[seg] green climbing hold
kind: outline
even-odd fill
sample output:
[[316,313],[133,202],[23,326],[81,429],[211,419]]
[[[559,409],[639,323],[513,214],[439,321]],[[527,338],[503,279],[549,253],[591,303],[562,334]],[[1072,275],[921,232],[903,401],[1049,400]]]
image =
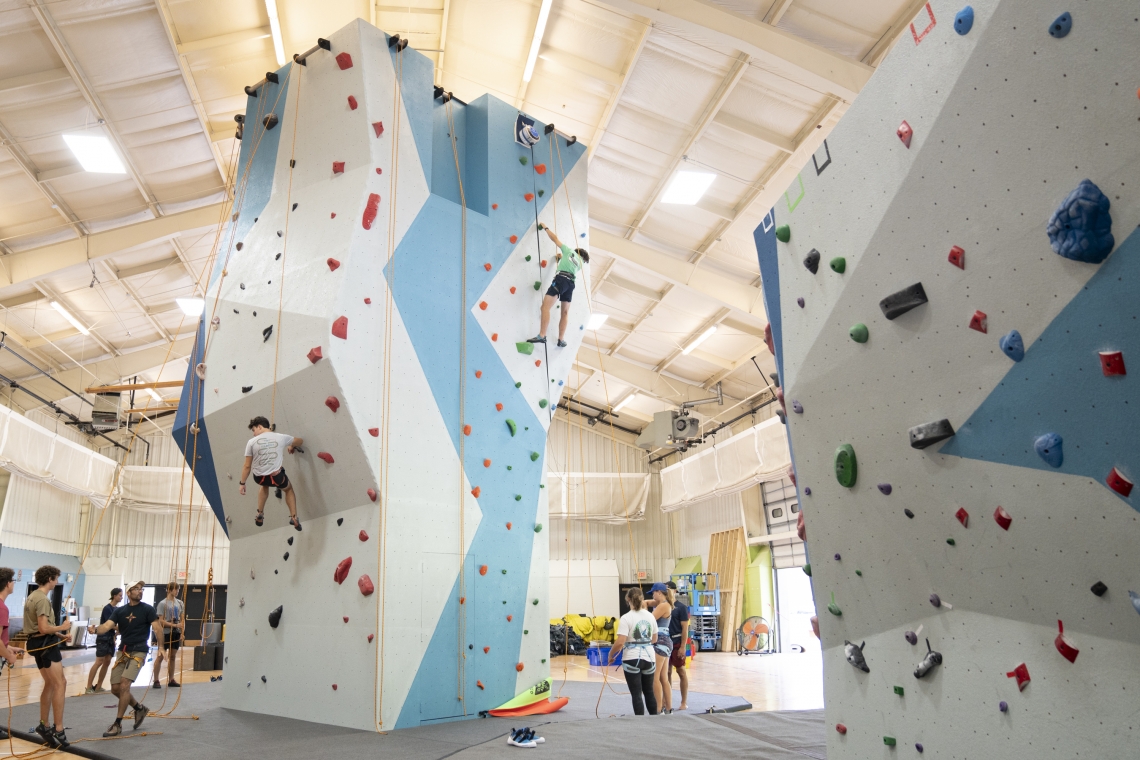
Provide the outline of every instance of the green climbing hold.
[[857,478],[857,462],[855,453],[851,444],[843,444],[835,451],[834,463],[837,480],[841,486],[850,488],[855,485]]
[[534,290],[538,291],[539,290],[541,289],[541,281],[535,281],[534,286]]
[[812,576],[812,571],[810,563],[803,565],[802,569],[805,574],[810,577]]
[[531,261],[531,257],[530,255],[526,255],[524,260],[528,262]]
[[502,569],[502,574],[507,574],[507,570],[506,569]]
[[953,538],[949,538],[945,541],[948,545],[955,546],[956,544],[955,539]]
[[519,159],[520,164],[524,166],[528,164],[528,158],[525,156],[520,156]]
[[511,465],[507,465],[506,468],[508,471],[513,470],[513,467]]
[[827,608],[830,613],[837,616],[841,616],[842,612],[835,601],[834,591],[831,594],[831,602],[829,603]]
[[536,461],[539,457],[540,456],[538,452],[531,451],[530,457],[531,461]]
[[522,497],[521,494],[516,494],[514,498],[515,498],[516,501],[521,501]]
[[546,663],[547,661],[544,657],[542,660],[541,658],[541,663]]
[[790,226],[785,224],[776,227],[775,234],[778,240],[781,242],[787,243],[790,239]]
[[897,685],[893,687],[894,693],[900,696],[904,696],[904,687],[898,686]]
[[545,485],[544,484],[540,484],[540,489],[544,489],[545,487]]
[[523,342],[516,342],[516,350],[521,354],[532,355],[534,350],[534,344],[525,341]]
[[541,399],[540,398],[539,403],[540,408],[546,408],[549,402],[545,399]]
[[519,382],[516,382],[515,387],[520,389],[522,384],[520,380]]
[[896,746],[896,738],[888,736],[884,736],[883,741],[884,745],[891,746]]
[[867,326],[862,323],[857,323],[850,328],[849,334],[852,340],[861,344],[866,343],[869,337],[869,332]]
[[857,576],[862,577],[862,573],[861,570],[856,569],[858,570],[855,571]]
[[515,422],[511,419],[506,419],[505,421],[508,428],[509,428],[510,434],[513,438],[516,434],[517,430],[517,426]]
[[529,631],[525,629],[524,630],[524,635],[525,635],[529,634]]
[[502,604],[506,605],[507,603],[507,601],[505,600],[503,600]]
[[542,527],[543,527],[541,523],[539,523],[535,525],[534,532],[538,533],[542,531]]
[[539,197],[543,197],[544,193],[544,190],[542,189],[538,189],[537,193]]
[[834,257],[829,264],[831,269],[837,273],[844,273],[846,264],[844,257]]
[[532,604],[536,606],[539,604],[539,600],[536,598],[532,600]]

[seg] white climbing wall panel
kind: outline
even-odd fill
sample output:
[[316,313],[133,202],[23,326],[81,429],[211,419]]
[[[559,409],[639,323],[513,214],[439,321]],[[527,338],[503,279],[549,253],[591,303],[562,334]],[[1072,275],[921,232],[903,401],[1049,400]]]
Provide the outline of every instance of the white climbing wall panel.
[[[985,758],[1136,757],[1140,717],[1140,618],[1128,592],[1140,589],[1140,490],[1126,497],[1106,484],[1113,467],[1134,481],[1140,474],[1135,431],[1140,430],[1140,329],[1136,279],[1140,274],[1140,123],[1140,7],[1130,1],[975,0],[973,28],[964,36],[954,29],[961,5],[935,1],[924,8],[826,142],[831,161],[819,173],[810,163],[787,197],[775,209],[776,225],[789,224],[792,238],[777,247],[784,389],[824,650],[829,758]],[[1103,264],[1082,263],[1054,254],[1045,230],[1052,211],[1087,177],[1109,198],[1116,249]],[[921,281],[929,302],[891,321],[879,310],[880,299]],[[908,428],[946,418],[959,434],[922,451],[909,446]],[[857,456],[858,480],[850,489],[837,482],[834,457],[840,444],[851,444]],[[1055,469],[1034,453],[1034,438],[1052,431],[1064,439],[1064,464]],[[1097,353],[1122,349],[1131,375],[1106,376]],[[1023,337],[1027,355],[1016,363],[999,348],[999,338],[1016,328]],[[925,638],[945,660],[922,680],[912,673],[926,653]],[[863,643],[869,674],[845,661],[844,642]],[[1055,647],[1059,619],[1079,656],[1071,663]],[[1022,691],[1006,673],[1025,663],[1031,679]],[[1052,37],[1052,21],[1068,10],[1072,31]],[[968,327],[975,310],[988,315],[987,334]],[[870,340],[857,344],[848,333],[857,322],[867,326]],[[965,249],[964,270],[947,261],[952,245]],[[813,248],[822,256],[816,275],[801,263]],[[914,131],[908,148],[895,133],[904,119]],[[1000,506],[1013,518],[1007,531],[992,516]],[[846,262],[842,275],[828,265],[838,256]],[[1109,589],[1099,596],[1089,589],[1100,581]],[[903,636],[922,627],[915,646]],[[965,526],[954,515],[960,508],[970,515]],[[828,613],[832,595],[841,615]]]

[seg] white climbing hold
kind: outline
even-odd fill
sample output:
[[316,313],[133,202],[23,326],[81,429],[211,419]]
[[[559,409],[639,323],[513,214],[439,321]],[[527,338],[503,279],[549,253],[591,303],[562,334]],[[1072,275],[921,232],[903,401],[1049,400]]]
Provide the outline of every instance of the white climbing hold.
[[195,373],[199,380],[205,380],[206,368],[205,363],[198,363],[195,367]]

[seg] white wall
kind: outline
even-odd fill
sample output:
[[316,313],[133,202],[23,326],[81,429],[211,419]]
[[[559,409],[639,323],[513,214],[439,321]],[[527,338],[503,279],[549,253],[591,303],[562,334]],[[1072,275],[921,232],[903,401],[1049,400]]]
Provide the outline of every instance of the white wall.
[[568,561],[551,560],[549,573],[550,593],[550,614],[553,619],[572,614],[579,614],[592,617],[599,616],[618,617],[620,612],[619,574],[617,562],[610,560],[574,560]]

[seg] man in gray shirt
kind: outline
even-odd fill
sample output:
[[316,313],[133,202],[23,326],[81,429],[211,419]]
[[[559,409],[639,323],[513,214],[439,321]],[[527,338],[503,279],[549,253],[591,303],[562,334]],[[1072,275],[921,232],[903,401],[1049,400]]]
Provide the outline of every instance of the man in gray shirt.
[[163,641],[158,642],[159,647],[153,669],[153,689],[161,689],[160,681],[161,667],[165,655],[168,663],[168,687],[180,687],[180,683],[174,679],[174,674],[177,656],[182,640],[185,627],[184,613],[185,609],[184,604],[178,597],[179,586],[174,582],[168,582],[166,598],[157,603],[156,612],[164,633]]

